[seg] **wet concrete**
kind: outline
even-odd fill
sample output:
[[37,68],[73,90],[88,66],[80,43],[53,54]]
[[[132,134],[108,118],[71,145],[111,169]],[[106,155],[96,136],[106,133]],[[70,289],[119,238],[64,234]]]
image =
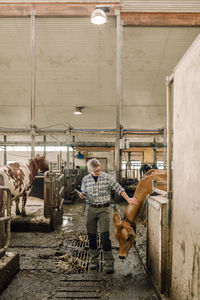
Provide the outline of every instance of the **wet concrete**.
[[[12,219],[11,224],[11,231],[19,231],[26,232],[30,231],[47,232],[51,230],[51,222],[50,218],[45,218],[44,215],[44,200],[35,197],[29,196],[26,205],[26,212],[27,216],[25,217],[20,216],[22,215],[16,215],[15,212],[16,207],[15,203],[12,205],[11,210]],[[20,203],[20,211],[21,209],[21,201]]]
[[[131,249],[128,259],[122,261],[117,258],[118,246],[117,242],[114,237],[114,226],[111,221],[111,227],[113,247],[113,251],[115,258],[115,273],[111,275],[106,274],[102,272],[90,271],[87,270],[88,266],[87,243],[85,239],[85,234],[84,203],[74,203],[76,204],[64,206],[63,224],[55,231],[46,233],[42,232],[12,232],[9,251],[19,252],[20,256],[20,271],[5,290],[0,295],[0,300],[20,299],[25,300],[40,299],[88,299],[135,300],[156,300],[157,297],[141,263],[138,253],[139,250],[145,257],[144,240],[139,230],[136,248]],[[76,250],[79,255],[74,257]],[[84,258],[84,263],[81,262]]]

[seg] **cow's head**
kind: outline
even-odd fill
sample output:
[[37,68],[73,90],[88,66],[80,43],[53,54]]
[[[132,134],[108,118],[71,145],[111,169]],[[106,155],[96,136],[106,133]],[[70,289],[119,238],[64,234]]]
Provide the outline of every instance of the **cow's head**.
[[38,167],[38,171],[39,170],[43,172],[47,171],[49,170],[49,166],[45,158],[45,156],[36,155],[35,159],[34,159],[36,162]]
[[113,220],[115,224],[115,237],[117,241],[118,239],[119,245],[119,252],[118,256],[120,259],[124,259],[128,257],[128,252],[131,248],[134,243],[136,237],[136,233],[135,232],[129,223],[124,220],[122,220],[120,215],[117,213],[115,213],[113,217]]

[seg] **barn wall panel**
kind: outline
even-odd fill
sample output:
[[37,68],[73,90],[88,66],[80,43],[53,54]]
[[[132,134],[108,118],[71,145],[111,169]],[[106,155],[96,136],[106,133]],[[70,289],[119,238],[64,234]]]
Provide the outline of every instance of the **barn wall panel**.
[[200,136],[199,132],[200,124],[200,100],[199,102],[200,88],[199,82],[200,74],[200,34],[175,69],[174,82],[174,150],[173,199],[173,221],[172,225],[173,235],[172,276],[172,299],[179,300],[191,299],[195,300],[199,299],[200,291],[200,212],[199,189],[200,167],[200,157],[199,153],[200,145]]

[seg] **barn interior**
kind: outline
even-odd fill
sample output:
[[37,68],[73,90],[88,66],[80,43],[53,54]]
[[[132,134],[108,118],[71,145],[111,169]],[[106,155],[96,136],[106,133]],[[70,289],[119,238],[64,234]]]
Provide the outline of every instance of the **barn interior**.
[[[197,242],[194,246],[193,261],[186,263],[192,270],[178,288],[177,274],[164,265],[159,253],[158,271],[152,264],[157,260],[151,252],[153,247],[150,226],[156,226],[151,219],[159,220],[160,216],[148,209],[151,214],[147,228],[139,225],[135,247],[132,248],[126,261],[119,261],[117,256],[119,246],[114,236],[114,225],[111,219],[111,232],[116,269],[113,275],[102,275],[102,272],[93,273],[89,271],[88,243],[84,223],[84,201],[79,198],[75,190],[80,190],[82,178],[87,174],[87,161],[92,158],[97,158],[101,162],[102,171],[109,173],[120,183],[131,198],[143,175],[140,170],[147,164],[168,172],[168,176],[166,201],[152,198],[149,202],[154,207],[157,202],[163,213],[171,215],[171,201],[181,184],[171,177],[172,169],[178,175],[180,157],[183,150],[188,148],[181,140],[191,124],[180,123],[183,127],[177,125],[182,108],[170,103],[176,99],[192,98],[192,92],[196,95],[195,101],[198,101],[198,82],[199,70],[186,78],[184,83],[174,90],[175,84],[173,74],[191,48],[198,47],[200,19],[200,1],[160,0],[81,1],[21,0],[4,0],[0,5],[0,153],[0,165],[35,158],[37,154],[46,157],[50,170],[46,173],[40,173],[36,176],[31,193],[26,203],[27,217],[15,216],[15,208],[13,203],[11,210],[11,218],[0,222],[2,233],[9,224],[12,232],[7,232],[9,245],[4,241],[5,237],[0,236],[0,247],[11,253],[15,253],[13,265],[3,271],[15,275],[10,284],[8,279],[2,281],[0,299],[31,299],[33,293],[36,299],[61,299],[193,299],[198,300],[200,293],[199,270],[200,248],[199,229],[194,229]],[[107,22],[102,25],[91,24],[91,15],[96,7],[106,11]],[[192,52],[190,62],[179,77],[190,73],[193,65],[199,66],[199,57]],[[115,202],[123,212],[127,201],[112,194],[112,211],[116,209]],[[175,271],[173,253],[167,255],[171,268]],[[168,227],[163,229],[158,237],[172,234]],[[193,113],[189,107],[191,121],[200,108],[198,104]],[[184,242],[180,241],[181,254],[187,252]],[[193,79],[194,90],[184,88]],[[177,147],[177,153],[173,148],[173,142],[176,146],[179,140],[183,148]],[[0,219],[6,217],[2,203]],[[194,136],[199,124],[197,119],[193,129]],[[5,250],[0,253],[1,259],[5,259]],[[196,212],[200,210],[199,205],[195,202]],[[196,150],[199,146],[199,141],[196,137]],[[178,88],[186,92],[178,94]],[[83,288],[86,281],[89,289]],[[3,197],[1,192],[0,200],[4,203]],[[147,244],[150,250],[147,255]],[[195,181],[199,174],[195,173]],[[183,288],[187,280],[187,288]],[[193,180],[191,174],[188,180]]]

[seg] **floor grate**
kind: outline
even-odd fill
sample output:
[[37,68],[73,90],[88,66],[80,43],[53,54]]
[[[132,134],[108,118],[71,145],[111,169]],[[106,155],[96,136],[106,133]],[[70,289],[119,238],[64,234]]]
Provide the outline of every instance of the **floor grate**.
[[[88,239],[87,234],[83,233],[79,233],[81,234],[76,234],[67,239],[64,245],[66,250],[66,252],[71,253],[72,257],[76,259],[77,257],[80,268],[77,268],[77,262],[75,259],[74,263],[76,266],[74,271],[78,273],[86,273],[90,272],[89,269],[89,263],[90,259],[89,254],[89,243]],[[98,233],[97,242],[98,247],[99,251],[99,268],[96,272],[102,272],[103,268],[103,253],[101,243],[100,233]],[[70,262],[73,263],[73,261]]]
[[[83,233],[79,233],[81,234],[74,234],[74,236],[69,238],[65,241],[64,246],[68,248],[78,248],[89,249],[89,243],[87,234]],[[98,233],[97,240],[97,244],[98,248],[102,248],[101,243],[100,233]]]
[[67,277],[60,281],[60,285],[56,290],[54,297],[54,299],[74,299],[72,300],[79,299],[85,299],[83,300],[92,299],[103,299],[102,296],[101,290],[102,290],[101,286],[103,283],[103,279],[95,277],[94,275],[88,274],[78,274],[74,275],[68,275]]

